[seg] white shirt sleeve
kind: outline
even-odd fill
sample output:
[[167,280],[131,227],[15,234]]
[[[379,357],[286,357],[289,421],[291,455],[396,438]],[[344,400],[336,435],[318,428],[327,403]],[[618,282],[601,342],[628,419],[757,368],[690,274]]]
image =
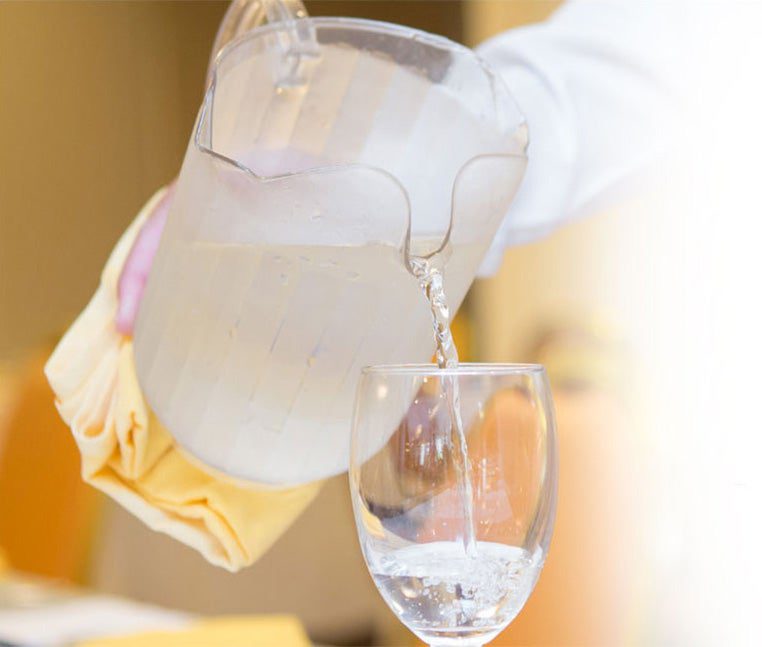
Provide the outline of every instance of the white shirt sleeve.
[[613,0],[607,2],[569,1],[545,23],[506,32],[482,44],[477,51],[503,79],[526,118],[529,130],[528,167],[522,186],[481,268],[482,275],[497,271],[505,248],[541,237],[563,222],[608,206],[642,184],[670,144],[678,109],[677,99],[684,76],[692,33],[679,3]]

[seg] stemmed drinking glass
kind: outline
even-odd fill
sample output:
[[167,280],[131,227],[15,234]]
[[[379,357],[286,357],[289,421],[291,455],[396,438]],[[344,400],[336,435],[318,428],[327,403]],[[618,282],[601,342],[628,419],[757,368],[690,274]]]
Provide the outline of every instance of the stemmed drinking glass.
[[385,601],[408,628],[433,647],[481,646],[490,641],[516,617],[534,588],[548,550],[555,513],[557,470],[557,454],[553,408],[545,370],[539,365],[462,364],[457,368],[440,369],[433,365],[378,366],[364,369],[358,388],[351,446],[350,484],[359,539],[368,568]]

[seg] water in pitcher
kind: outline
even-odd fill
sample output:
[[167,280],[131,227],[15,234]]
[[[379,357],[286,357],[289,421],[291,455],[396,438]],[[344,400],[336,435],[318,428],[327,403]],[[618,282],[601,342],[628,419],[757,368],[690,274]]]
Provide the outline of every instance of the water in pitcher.
[[[145,331],[142,350],[151,356],[144,379],[153,386],[151,399],[159,418],[178,428],[192,428],[200,438],[215,437],[219,464],[235,475],[237,457],[257,456],[259,477],[262,482],[298,482],[314,478],[309,465],[337,461],[336,448],[328,443],[325,457],[317,456],[322,447],[295,442],[302,434],[347,433],[358,373],[363,366],[384,362],[428,361],[435,346],[426,320],[430,317],[415,280],[405,268],[400,249],[384,244],[354,246],[229,244],[174,240],[164,259],[162,295],[151,303],[153,320],[164,322]],[[471,266],[479,263],[481,247],[459,249],[455,259],[460,267],[447,265],[453,276],[448,286],[453,305],[459,306],[470,284]],[[288,455],[288,461],[269,461],[269,456]],[[254,427],[258,433],[236,433]]]

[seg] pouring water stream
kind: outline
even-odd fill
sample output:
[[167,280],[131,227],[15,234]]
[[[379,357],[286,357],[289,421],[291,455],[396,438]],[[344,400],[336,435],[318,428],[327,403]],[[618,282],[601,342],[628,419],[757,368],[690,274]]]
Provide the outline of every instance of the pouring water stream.
[[[411,257],[409,267],[417,280],[430,307],[436,342],[436,358],[439,368],[444,369],[458,368],[458,356],[450,328],[450,310],[447,300],[442,272],[436,262],[441,252],[430,258]],[[453,440],[457,439],[457,447],[453,446],[456,471],[462,500],[464,521],[464,548],[468,557],[475,558],[477,553],[473,508],[473,491],[467,442],[461,414],[459,385],[457,375],[443,376],[442,382],[450,414],[451,424],[454,428]]]

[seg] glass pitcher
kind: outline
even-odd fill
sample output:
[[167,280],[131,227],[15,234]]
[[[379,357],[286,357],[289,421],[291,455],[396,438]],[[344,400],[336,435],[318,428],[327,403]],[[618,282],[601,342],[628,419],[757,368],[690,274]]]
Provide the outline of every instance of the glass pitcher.
[[208,466],[232,477],[280,487],[316,480],[347,470],[354,391],[362,367],[375,364],[430,361],[435,345],[429,309],[409,266],[413,257],[432,258],[441,265],[452,310],[460,305],[519,185],[525,166],[526,133],[521,115],[503,85],[471,50],[438,36],[390,24],[347,18],[294,18],[286,12],[281,19],[248,32],[228,43],[217,57],[180,174],[172,207],[146,288],[136,325],[135,354],[139,382],[151,407],[182,448]]

